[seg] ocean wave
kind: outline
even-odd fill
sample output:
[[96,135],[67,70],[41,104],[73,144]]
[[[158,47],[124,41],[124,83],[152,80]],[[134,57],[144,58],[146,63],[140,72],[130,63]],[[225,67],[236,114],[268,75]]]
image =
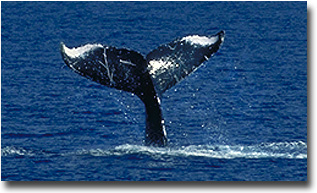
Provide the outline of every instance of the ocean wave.
[[[169,148],[163,148],[138,145],[124,144],[126,145],[120,145],[108,150],[101,149],[79,150],[74,152],[62,153],[58,154],[61,156],[121,156],[137,154],[138,155],[145,155],[155,157],[169,156],[174,157],[203,157],[221,159],[229,159],[240,158],[253,159],[272,158],[295,159],[307,159],[307,143],[300,141],[292,142],[264,143],[253,145],[194,145]],[[10,147],[5,147],[1,149],[1,156],[33,156],[37,155],[36,151],[26,150],[22,148]],[[42,150],[40,154],[45,155]],[[51,157],[51,153],[46,155]]]

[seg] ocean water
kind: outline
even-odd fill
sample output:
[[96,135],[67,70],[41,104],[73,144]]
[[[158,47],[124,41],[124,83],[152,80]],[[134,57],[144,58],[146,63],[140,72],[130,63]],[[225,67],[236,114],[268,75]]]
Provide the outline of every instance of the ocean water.
[[[1,2],[1,181],[14,181],[48,180],[59,181],[155,181],[159,180],[176,181],[307,181],[307,2]],[[59,46],[62,41],[69,46],[77,46],[89,43],[97,43],[133,49],[145,55],[161,44],[169,42],[177,37],[193,34],[205,35],[214,34],[221,30],[226,32],[225,42],[219,51],[197,71],[163,94],[161,101],[169,142],[168,146],[163,148],[149,147],[143,145],[145,125],[145,110],[141,101],[131,94],[99,85],[76,74],[66,67],[59,52]]]

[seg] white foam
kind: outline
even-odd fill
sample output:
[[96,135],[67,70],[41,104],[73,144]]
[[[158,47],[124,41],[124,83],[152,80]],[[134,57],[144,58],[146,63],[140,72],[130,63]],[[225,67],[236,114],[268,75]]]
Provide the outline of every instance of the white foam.
[[100,44],[87,44],[83,46],[75,48],[71,48],[71,49],[67,47],[63,44],[63,48],[65,53],[68,57],[75,58],[82,56],[84,56],[84,52],[85,53],[93,49],[98,48],[102,48],[104,47]]
[[81,155],[104,156],[120,156],[132,154],[140,154],[152,156],[158,158],[164,156],[169,156],[186,157],[190,156],[195,157],[203,157],[223,159],[233,159],[237,158],[256,159],[271,158],[294,159],[307,159],[307,147],[306,143],[301,141],[297,142],[291,142],[271,143],[255,145],[195,145],[185,146],[177,148],[162,148],[128,144],[115,147],[113,150],[103,150],[99,149],[91,150],[82,150],[75,153]]
[[3,147],[1,150],[1,156],[8,156],[12,155],[14,156],[18,155],[19,156],[34,156],[35,154],[35,153],[29,150],[26,150],[23,148],[14,147],[10,146],[6,146],[8,147]]
[[217,42],[218,38],[218,36],[208,37],[204,36],[192,35],[191,36],[187,36],[182,38],[181,41],[187,41],[185,42],[195,45],[193,44],[204,46],[208,46],[213,44]]
[[[131,144],[120,145],[108,150],[99,149],[81,150],[75,152],[57,153],[57,155],[64,156],[84,155],[91,156],[122,156],[134,154],[138,154],[147,155],[159,159],[165,156],[178,157],[201,157],[223,159],[234,159],[238,158],[247,159],[263,159],[270,158],[293,159],[307,159],[307,144],[301,141],[292,142],[264,143],[253,145],[194,145],[178,147],[164,148],[139,145],[129,145]],[[3,147],[1,150],[1,156],[34,156],[39,155],[56,156],[56,154],[48,153],[41,151],[24,150],[24,148],[12,147]]]

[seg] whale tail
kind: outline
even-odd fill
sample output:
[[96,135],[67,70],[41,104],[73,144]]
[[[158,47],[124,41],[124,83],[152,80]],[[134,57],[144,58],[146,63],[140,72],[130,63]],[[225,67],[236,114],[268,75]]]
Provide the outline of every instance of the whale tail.
[[62,42],[60,48],[63,59],[67,66],[77,73],[85,77],[103,85],[136,94],[141,99],[145,106],[146,114],[146,136],[145,141],[146,145],[166,146],[167,140],[166,133],[160,105],[160,96],[168,89],[183,79],[198,68],[203,62],[207,60],[220,48],[225,36],[224,31],[222,31],[212,36],[204,36],[192,35],[179,38],[167,44],[162,45],[152,51],[144,58],[140,53],[127,49],[104,46],[100,44],[87,44],[83,46],[71,49],[67,47]]

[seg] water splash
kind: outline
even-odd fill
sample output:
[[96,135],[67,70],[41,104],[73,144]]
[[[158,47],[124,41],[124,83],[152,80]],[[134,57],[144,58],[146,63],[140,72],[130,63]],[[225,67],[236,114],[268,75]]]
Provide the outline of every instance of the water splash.
[[1,148],[1,155],[2,157],[9,156],[32,156],[36,155],[36,153],[32,151],[24,149],[25,148],[16,147],[12,147],[9,146]]
[[[296,142],[263,143],[255,145],[194,145],[171,148],[161,148],[138,145],[132,145],[128,144],[117,146],[115,148],[106,150],[100,149],[81,150],[67,153],[61,153],[60,156],[120,156],[136,154],[141,155],[145,155],[155,157],[161,156],[180,157],[201,157],[221,159],[233,159],[237,158],[254,159],[272,158],[293,159],[307,159],[307,143],[300,141],[294,141]],[[1,156],[34,156],[38,154],[34,151],[29,151],[22,148],[8,147],[1,148]]]

